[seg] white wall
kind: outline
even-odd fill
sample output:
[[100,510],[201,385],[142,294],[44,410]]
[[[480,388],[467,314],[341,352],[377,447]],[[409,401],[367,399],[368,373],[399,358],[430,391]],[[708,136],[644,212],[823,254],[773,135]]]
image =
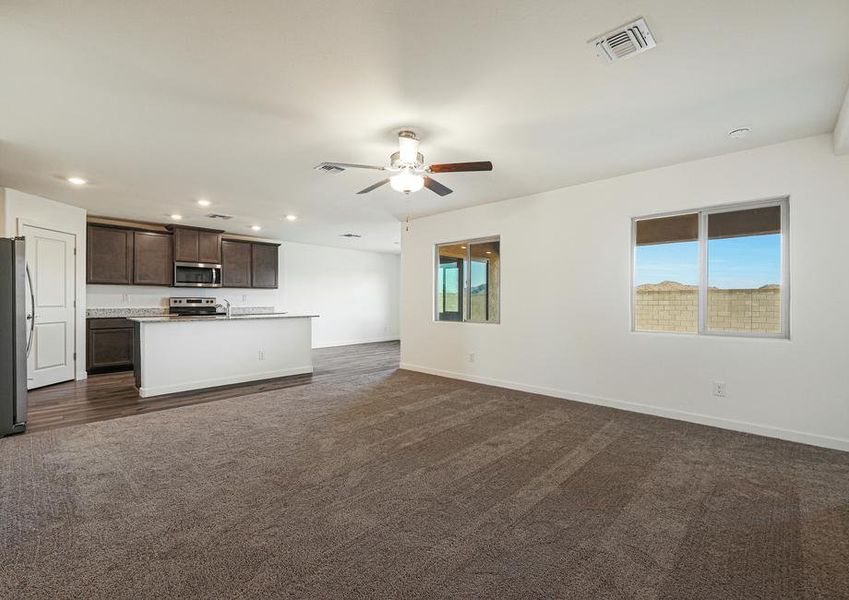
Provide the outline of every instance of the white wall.
[[[819,136],[572,187],[414,220],[402,240],[402,367],[449,376],[849,450],[849,276],[845,227],[849,220],[849,156],[834,156],[830,135]],[[630,223],[632,216],[782,196],[790,196],[791,340],[780,340],[631,332],[629,308]],[[501,325],[433,322],[434,243],[501,234]],[[728,398],[712,397],[711,381],[726,381]],[[466,361],[469,352],[475,352],[475,363]]]
[[316,312],[322,317],[313,321],[313,342],[316,347],[399,339],[400,297],[400,256],[393,254],[366,252],[294,243],[284,243],[282,250],[283,277],[281,281],[285,308],[292,312]]
[[281,241],[279,289],[275,290],[241,289],[185,289],[164,287],[88,285],[88,308],[165,307],[169,296],[182,295],[212,296],[230,300],[234,306],[267,306],[279,311],[320,314],[313,324],[313,347],[319,347],[399,339],[399,281],[400,259],[398,255],[335,248]]
[[75,235],[77,252],[76,265],[76,336],[75,345],[77,358],[75,371],[78,380],[86,377],[85,366],[86,349],[85,322],[86,300],[85,280],[86,250],[85,236],[86,228],[86,210],[11,189],[6,189],[4,194],[0,198],[0,224],[4,238],[21,234],[20,227],[21,221],[44,228],[57,230]]

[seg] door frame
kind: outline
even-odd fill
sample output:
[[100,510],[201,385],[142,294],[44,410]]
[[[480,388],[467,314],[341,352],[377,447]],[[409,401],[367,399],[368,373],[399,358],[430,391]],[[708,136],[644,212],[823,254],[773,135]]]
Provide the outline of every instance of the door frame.
[[76,232],[64,230],[50,226],[45,226],[30,218],[17,217],[17,226],[18,236],[25,237],[24,232],[24,227],[26,226],[71,236],[74,240],[74,251],[73,296],[74,317],[73,322],[73,351],[72,356],[74,381],[79,378],[79,372],[78,367],[80,359],[79,340],[80,334],[78,324],[79,319],[78,308],[78,304],[79,267],[78,263],[79,257],[78,251],[79,245],[79,237]]
[[[465,290],[465,280],[466,276],[465,269],[465,258],[446,257],[438,256],[438,269],[443,272],[443,289],[445,286],[445,275],[443,269],[443,265],[449,265],[453,264],[457,267],[458,273],[458,307],[457,311],[441,311],[441,307],[437,306],[436,316],[439,321],[451,321],[460,322],[464,320],[465,306],[464,300]],[[443,290],[437,289],[437,298]],[[437,274],[437,283],[439,279],[439,274]],[[440,315],[449,317],[440,318]],[[442,295],[444,301],[444,293]]]

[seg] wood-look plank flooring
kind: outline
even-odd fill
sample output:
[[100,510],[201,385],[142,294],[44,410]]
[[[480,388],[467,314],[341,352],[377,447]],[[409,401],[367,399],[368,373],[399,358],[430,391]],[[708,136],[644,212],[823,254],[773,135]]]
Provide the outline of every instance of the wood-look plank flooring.
[[344,380],[356,374],[393,370],[398,368],[400,342],[377,343],[317,349],[313,351],[314,373],[266,380],[255,382],[166,395],[145,399],[140,398],[135,387],[132,372],[127,372],[93,375],[86,380],[63,383],[31,391],[28,396],[28,417],[27,430],[31,432],[146,413],[247,395],[255,393],[337,379]]

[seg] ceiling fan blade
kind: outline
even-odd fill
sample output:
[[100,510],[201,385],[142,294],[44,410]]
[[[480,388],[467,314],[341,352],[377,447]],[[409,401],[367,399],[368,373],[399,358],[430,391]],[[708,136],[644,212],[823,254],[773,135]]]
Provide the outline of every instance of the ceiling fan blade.
[[359,194],[364,194],[372,191],[384,185],[389,182],[389,178],[386,178],[356,193]]
[[424,178],[424,186],[441,196],[445,196],[453,192],[451,189],[436,181],[430,177],[426,176]]
[[427,169],[433,173],[460,172],[487,171],[493,171],[493,164],[489,161],[479,161],[477,162],[449,163],[437,164],[432,165]]
[[334,162],[322,162],[313,169],[334,172],[339,172],[351,168],[381,170],[385,170],[384,166],[365,165],[352,163]]

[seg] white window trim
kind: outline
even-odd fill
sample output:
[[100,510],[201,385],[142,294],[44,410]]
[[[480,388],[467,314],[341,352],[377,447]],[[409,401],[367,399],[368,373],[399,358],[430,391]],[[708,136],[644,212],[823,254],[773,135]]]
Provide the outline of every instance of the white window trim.
[[[465,319],[468,313],[470,300],[468,291],[470,287],[471,268],[464,268],[463,296],[462,319],[458,321],[444,320],[439,320],[439,305],[437,296],[439,291],[438,278],[439,256],[439,247],[461,244],[466,244],[466,256],[463,264],[471,264],[471,245],[489,242],[499,242],[500,248],[501,238],[500,234],[482,237],[435,243],[433,255],[434,261],[432,266],[433,278],[432,300],[433,304],[432,318],[435,323],[464,324],[497,325],[501,323],[501,292],[499,288],[499,319],[488,321]],[[500,265],[499,267],[499,287],[501,284]],[[499,251],[499,266],[500,264],[500,250]]]
[[[692,209],[656,213],[632,217],[631,222],[630,265],[630,332],[639,334],[729,337],[790,340],[790,289],[789,244],[790,221],[789,216],[789,195],[756,201],[732,203]],[[707,324],[708,257],[707,222],[708,215],[770,206],[779,206],[781,211],[781,276],[780,287],[782,332],[775,333],[708,331]],[[699,219],[699,272],[698,329],[697,333],[683,332],[640,330],[636,329],[636,296],[634,282],[636,271],[636,227],[639,220],[676,216],[685,214],[697,214]]]

